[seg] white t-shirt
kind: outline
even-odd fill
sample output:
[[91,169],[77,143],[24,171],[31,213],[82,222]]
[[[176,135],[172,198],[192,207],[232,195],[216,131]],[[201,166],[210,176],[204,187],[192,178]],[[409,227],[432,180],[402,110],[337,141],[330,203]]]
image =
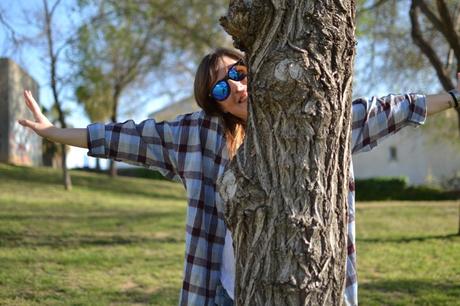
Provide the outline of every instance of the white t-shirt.
[[227,293],[232,300],[234,300],[235,271],[235,261],[232,237],[230,232],[227,228],[226,232],[223,252],[223,256],[221,266],[221,274],[220,278],[222,286],[227,292]]

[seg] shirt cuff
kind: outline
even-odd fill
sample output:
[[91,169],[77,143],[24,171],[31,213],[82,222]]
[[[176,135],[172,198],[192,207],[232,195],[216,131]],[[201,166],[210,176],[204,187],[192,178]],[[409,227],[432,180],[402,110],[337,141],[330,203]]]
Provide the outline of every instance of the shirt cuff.
[[101,123],[94,123],[87,126],[87,139],[88,151],[87,155],[90,156],[103,158],[107,156],[106,152],[105,139],[105,125]]
[[426,97],[425,95],[417,94],[410,94],[410,104],[409,106],[410,110],[410,114],[408,120],[412,125],[418,126],[424,124],[426,120],[427,114]]

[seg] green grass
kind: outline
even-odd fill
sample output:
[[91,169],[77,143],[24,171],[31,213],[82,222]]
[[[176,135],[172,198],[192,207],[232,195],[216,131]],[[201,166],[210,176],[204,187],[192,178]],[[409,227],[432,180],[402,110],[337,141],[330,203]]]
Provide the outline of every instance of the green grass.
[[460,305],[460,236],[456,235],[458,228],[458,211],[460,202],[448,201],[444,202],[406,202],[376,203],[358,203],[357,214],[357,240],[358,266],[360,289],[360,300],[363,305]]
[[[73,192],[64,192],[60,182],[60,172],[52,169],[16,167],[0,164],[0,305],[177,305],[182,273],[186,211],[185,194],[181,185],[163,181],[122,177],[111,180],[104,175],[78,171],[72,172],[74,187]],[[460,237],[454,235],[457,231],[459,201],[440,202],[414,202],[358,203],[357,214],[357,231],[358,267],[360,287],[360,305],[459,305],[460,289]]]
[[169,182],[127,178],[110,179],[103,175],[90,174],[78,171],[73,173],[74,191],[65,193],[60,183],[60,175],[58,171],[44,168],[36,169],[9,166],[0,164],[0,305],[124,305],[139,304],[170,305],[177,304],[182,272],[182,263],[184,251],[184,225],[186,214],[183,186]]

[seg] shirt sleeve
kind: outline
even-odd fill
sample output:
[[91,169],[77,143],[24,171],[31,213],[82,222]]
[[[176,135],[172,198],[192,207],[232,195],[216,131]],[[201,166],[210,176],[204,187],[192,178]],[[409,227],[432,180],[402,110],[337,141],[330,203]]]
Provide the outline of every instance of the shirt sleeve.
[[381,98],[373,97],[369,99],[361,98],[354,100],[352,104],[352,154],[371,150],[376,146],[387,136],[395,133],[404,127],[409,125],[418,126],[424,123],[426,119],[426,96],[417,94],[408,94],[404,95],[389,95]]
[[158,171],[167,178],[177,180],[179,179],[178,172],[177,150],[182,147],[180,141],[187,142],[181,135],[184,133],[182,121],[177,119],[171,122],[162,122],[158,123],[153,119],[149,119],[137,124],[131,120],[120,123],[103,124],[99,123],[90,124],[87,128],[89,156],[101,158],[108,158],[150,168]]

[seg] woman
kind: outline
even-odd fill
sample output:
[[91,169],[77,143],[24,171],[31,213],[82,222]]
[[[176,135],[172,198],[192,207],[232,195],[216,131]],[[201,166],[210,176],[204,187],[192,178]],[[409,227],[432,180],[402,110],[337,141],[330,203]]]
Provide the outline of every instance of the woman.
[[[217,179],[222,175],[226,164],[234,156],[244,137],[248,98],[246,69],[242,63],[243,55],[235,50],[218,49],[204,57],[197,71],[194,85],[195,99],[203,111],[180,116],[170,122],[156,122],[152,119],[136,124],[132,121],[114,124],[91,124],[85,129],[61,129],[53,126],[41,112],[31,93],[25,90],[25,101],[36,121],[20,120],[20,124],[32,129],[39,135],[53,141],[90,149],[88,155],[103,158],[109,158],[142,165],[159,171],[165,176],[182,182],[186,189],[188,201],[184,277],[180,300],[181,305],[232,305],[234,281],[234,261],[231,237],[224,224],[222,212],[217,209],[220,198],[216,190]],[[419,125],[423,123],[427,114],[433,114],[454,106],[458,107],[459,87],[450,93],[428,96],[410,94],[398,96],[393,95],[378,99],[359,99],[353,102],[353,121],[352,142],[353,153],[371,149],[385,136],[409,124]],[[350,219],[347,268],[347,287],[344,298],[347,305],[357,305],[357,285],[355,269],[354,233],[354,221]],[[349,202],[350,216],[354,216],[354,191],[350,190]]]

